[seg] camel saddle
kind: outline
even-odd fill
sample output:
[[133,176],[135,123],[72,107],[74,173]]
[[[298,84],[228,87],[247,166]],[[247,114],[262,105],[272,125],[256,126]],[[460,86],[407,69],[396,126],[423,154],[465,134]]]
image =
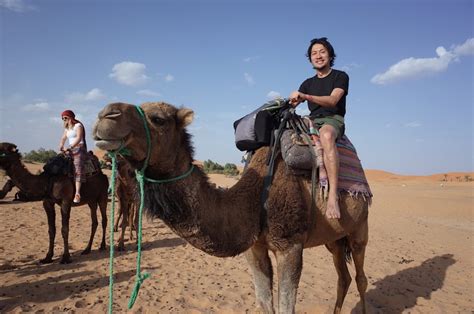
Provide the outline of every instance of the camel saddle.
[[[72,157],[67,154],[58,154],[47,161],[43,168],[45,174],[51,177],[62,175],[66,175],[71,178],[75,177],[74,176],[74,166],[73,162]],[[92,151],[85,154],[83,169],[87,181],[87,178],[94,176],[102,172],[100,164],[98,157],[94,155]]]

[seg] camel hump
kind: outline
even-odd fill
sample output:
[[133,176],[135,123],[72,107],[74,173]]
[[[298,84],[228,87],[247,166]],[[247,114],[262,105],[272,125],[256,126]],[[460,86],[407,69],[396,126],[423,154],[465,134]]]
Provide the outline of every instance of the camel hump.
[[71,158],[68,157],[63,154],[59,154],[49,159],[43,167],[44,173],[49,176],[68,175],[71,173],[72,167],[72,162]]

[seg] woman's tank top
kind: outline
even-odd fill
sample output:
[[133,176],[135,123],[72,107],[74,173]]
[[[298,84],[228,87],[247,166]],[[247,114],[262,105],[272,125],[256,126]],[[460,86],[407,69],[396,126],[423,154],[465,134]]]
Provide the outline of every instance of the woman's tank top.
[[[67,133],[66,134],[70,145],[75,141],[78,135],[78,129],[83,126],[79,123],[76,123],[73,127],[72,129],[67,129]],[[82,138],[81,141],[78,143],[83,145],[84,144],[84,140]]]

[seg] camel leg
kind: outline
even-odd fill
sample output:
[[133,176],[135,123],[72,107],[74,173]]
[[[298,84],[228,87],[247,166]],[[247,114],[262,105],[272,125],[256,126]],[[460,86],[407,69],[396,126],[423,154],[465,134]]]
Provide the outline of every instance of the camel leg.
[[3,199],[6,195],[7,194],[12,190],[15,185],[12,180],[9,179],[5,184],[0,192],[0,199]]
[[124,241],[124,234],[125,234],[128,223],[128,212],[129,212],[128,208],[128,204],[124,204],[123,200],[120,200],[120,205],[121,211],[120,211],[122,215],[121,232],[117,249],[119,250],[117,251],[123,251],[125,250]]
[[352,280],[349,272],[347,266],[345,259],[345,245],[346,241],[342,239],[338,240],[338,241],[326,244],[326,248],[332,253],[334,265],[336,269],[338,277],[337,293],[337,297],[335,306],[334,311],[336,314],[341,312],[342,305],[347,294],[350,284]]
[[366,220],[363,225],[354,233],[348,236],[350,246],[352,251],[352,255],[356,272],[356,279],[357,287],[359,292],[361,303],[363,313],[366,313],[366,308],[365,295],[367,288],[368,282],[364,270],[365,249],[368,242],[368,223]]
[[60,261],[61,264],[64,264],[71,263],[71,260],[69,250],[68,242],[69,228],[69,224],[71,207],[71,203],[63,201],[61,204],[61,212],[62,226],[61,231],[63,239],[64,244],[64,248],[63,255]]
[[101,244],[99,248],[100,251],[105,250],[106,250],[106,232],[108,219],[107,218],[107,207],[108,197],[106,193],[103,198],[99,201],[99,207],[101,215],[102,221],[102,235]]
[[45,258],[40,260],[40,263],[51,263],[54,252],[54,244],[56,232],[55,221],[55,213],[54,202],[53,202],[49,200],[44,200],[43,203],[43,207],[46,213],[48,222],[49,247],[48,252]]
[[91,251],[93,241],[97,228],[98,224],[97,211],[97,203],[95,202],[89,202],[88,205],[90,209],[91,221],[91,232],[89,241],[87,247],[83,250],[82,255],[87,254],[89,254]]
[[272,285],[273,287],[273,271],[271,261],[268,254],[268,249],[258,244],[256,244],[244,253],[253,275],[253,279],[257,303],[264,313],[274,313],[273,304]]
[[279,305],[278,310],[279,313],[295,313],[295,307],[297,291],[302,269],[303,255],[303,245],[299,243],[293,245],[284,251],[277,251],[276,254],[278,281],[278,301]]
[[119,206],[118,214],[116,219],[115,221],[114,228],[114,232],[117,232],[118,230],[119,223],[120,221],[121,216],[122,218],[122,213],[121,206]]

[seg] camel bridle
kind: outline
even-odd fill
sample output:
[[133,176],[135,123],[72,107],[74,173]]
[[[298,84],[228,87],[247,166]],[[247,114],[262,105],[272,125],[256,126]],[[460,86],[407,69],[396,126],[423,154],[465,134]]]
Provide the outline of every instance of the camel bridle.
[[[165,179],[154,179],[146,177],[145,172],[148,166],[151,154],[151,138],[150,131],[147,120],[142,108],[137,105],[135,108],[143,122],[146,135],[147,147],[147,151],[145,160],[143,166],[140,170],[135,170],[136,178],[139,184],[140,198],[140,204],[138,214],[139,215],[138,219],[137,256],[137,265],[136,280],[134,288],[128,304],[128,309],[132,308],[137,298],[140,287],[144,280],[151,275],[148,273],[141,273],[141,252],[142,230],[142,213],[144,205],[144,187],[145,181],[155,184],[169,183],[183,179],[189,176],[194,171],[194,167],[193,163],[189,169],[183,174],[176,177]],[[121,145],[116,151],[109,151],[109,154],[112,160],[112,176],[111,180],[112,202],[111,216],[114,217],[115,195],[115,182],[117,163],[117,154],[124,156],[128,156],[132,153],[124,147],[123,140]],[[108,312],[112,314],[113,302],[113,262],[114,248],[113,223],[114,219],[111,219],[110,228],[111,232],[110,239],[109,283],[109,303]]]

